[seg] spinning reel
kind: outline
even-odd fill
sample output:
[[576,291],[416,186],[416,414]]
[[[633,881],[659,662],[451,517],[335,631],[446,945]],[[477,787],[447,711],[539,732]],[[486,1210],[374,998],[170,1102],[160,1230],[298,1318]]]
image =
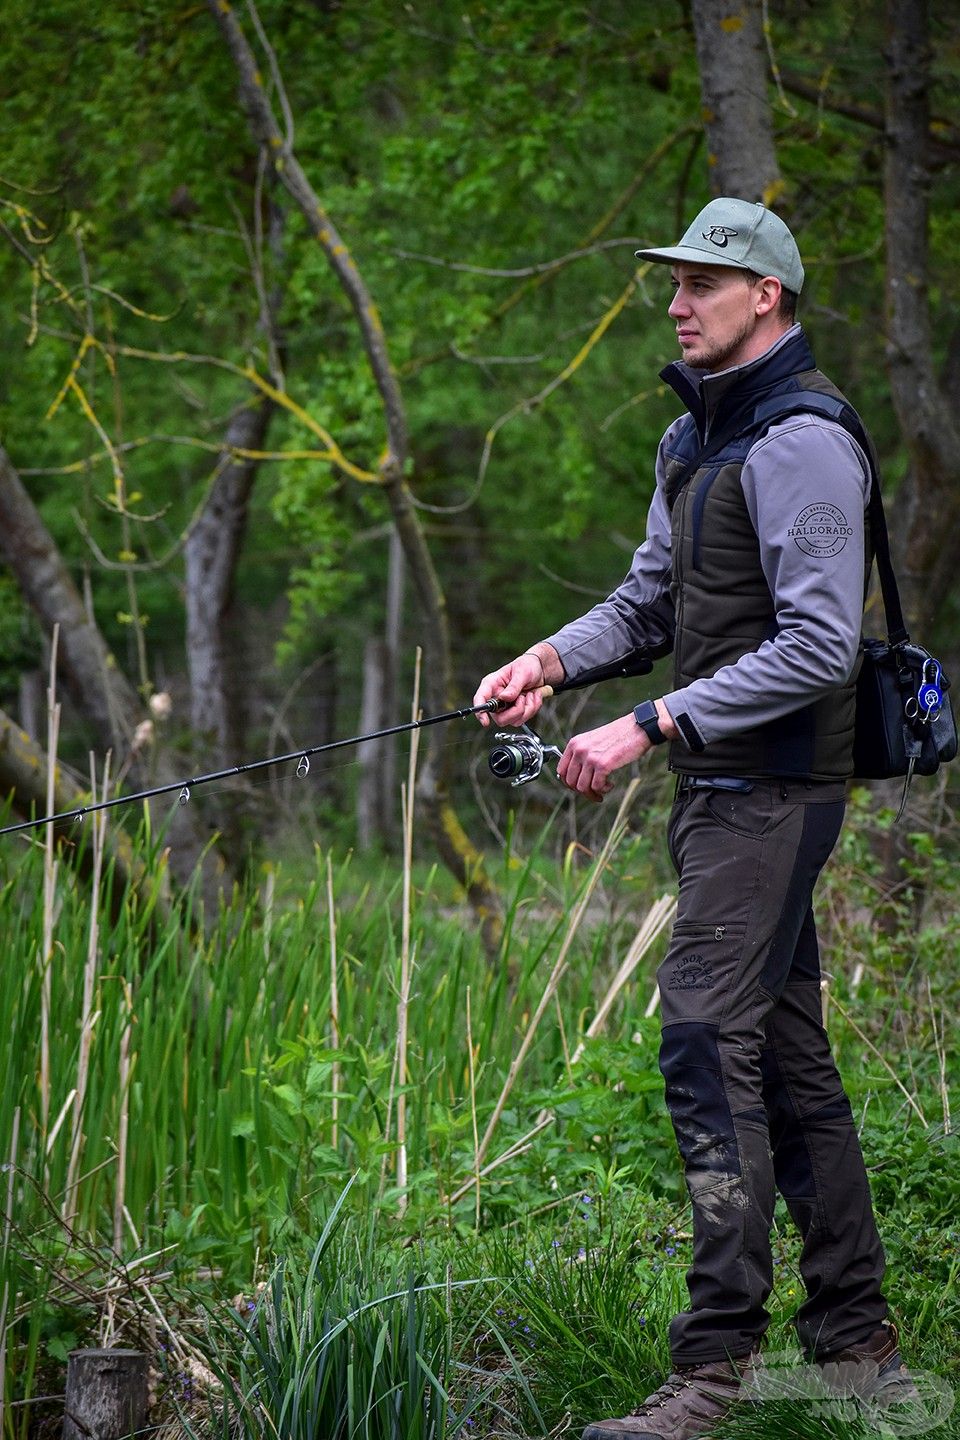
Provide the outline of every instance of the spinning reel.
[[495,777],[502,780],[509,780],[514,787],[530,782],[539,776],[547,756],[559,760],[563,753],[557,746],[545,744],[529,726],[525,725],[516,731],[500,732],[494,735],[494,748],[489,752],[488,762],[490,770]]

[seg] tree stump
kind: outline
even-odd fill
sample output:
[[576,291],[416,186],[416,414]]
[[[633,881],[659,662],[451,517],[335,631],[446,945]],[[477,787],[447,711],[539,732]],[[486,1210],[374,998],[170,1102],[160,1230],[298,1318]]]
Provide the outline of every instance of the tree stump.
[[77,1349],[68,1355],[63,1440],[123,1440],[144,1428],[148,1405],[148,1356],[142,1352],[128,1349]]

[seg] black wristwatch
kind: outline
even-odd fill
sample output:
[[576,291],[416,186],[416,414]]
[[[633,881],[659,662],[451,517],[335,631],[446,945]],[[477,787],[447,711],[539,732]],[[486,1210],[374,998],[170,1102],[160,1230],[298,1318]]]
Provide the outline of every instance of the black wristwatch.
[[653,700],[646,700],[637,705],[633,712],[636,723],[646,734],[650,741],[655,746],[666,742],[668,737],[664,735],[659,725],[657,709]]

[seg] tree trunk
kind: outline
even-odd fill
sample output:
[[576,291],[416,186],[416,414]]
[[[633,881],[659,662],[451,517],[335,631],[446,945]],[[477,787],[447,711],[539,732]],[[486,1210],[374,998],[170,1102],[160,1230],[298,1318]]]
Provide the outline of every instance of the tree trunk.
[[232,600],[235,569],[246,530],[248,502],[260,462],[249,458],[227,458],[236,450],[263,450],[274,404],[265,397],[239,410],[230,420],[224,441],[224,463],[218,472],[185,545],[187,661],[190,681],[191,724],[195,737],[204,737],[214,748],[207,758],[214,767],[227,765],[234,758],[241,759],[234,687],[228,656],[229,650],[225,633]]
[[783,187],[774,144],[772,117],[767,91],[767,58],[764,38],[762,8],[758,0],[692,0],[691,8],[701,85],[702,110],[707,139],[712,194],[734,196],[773,207]]
[[[384,490],[420,605],[423,643],[423,697],[425,710],[442,710],[453,704],[450,694],[450,649],[445,600],[405,478],[409,451],[406,415],[398,379],[392,365],[379,314],[354,259],[307,178],[289,142],[277,123],[254,55],[227,0],[207,0],[237,70],[241,103],[248,117],[253,138],[266,152],[278,178],[298,205],[352,307],[370,368],[380,393],[386,429],[386,444],[378,468],[378,480]],[[435,730],[426,732],[418,789],[442,860],[461,883],[480,916],[482,932],[489,948],[496,944],[500,931],[500,902],[477,850],[471,845],[451,805],[446,785],[444,737]]]
[[0,544],[26,599],[48,633],[60,624],[59,654],[68,684],[102,736],[121,758],[127,754],[137,725],[146,714],[131,684],[120,671],[97,626],[88,616],[82,598],[53,540],[4,449],[0,448]]
[[892,397],[911,464],[896,505],[900,522],[895,531],[898,571],[908,628],[925,637],[954,585],[960,562],[960,433],[955,417],[955,398],[941,386],[933,364],[933,338],[928,292],[929,189],[930,185],[929,124],[930,49],[928,0],[886,0],[887,48],[885,199],[887,266],[887,365]]
[[[58,652],[70,691],[95,726],[103,748],[113,748],[118,768],[130,759],[139,771],[136,728],[151,719],[128,679],[123,675],[84,603],[57,547],[5,451],[0,446],[0,545],[27,601],[49,635],[58,624],[60,632]],[[208,838],[200,832],[191,806],[176,806],[169,824],[172,874],[183,883],[191,878]],[[150,783],[174,783],[178,778],[166,755],[151,752]],[[208,855],[204,876],[207,898],[211,899],[219,863]]]
[[[25,820],[46,813],[48,757],[44,748],[0,710],[0,794],[12,795],[15,813]],[[143,867],[136,859],[131,838],[114,820],[106,828],[106,847],[114,865],[119,883],[115,888],[114,905],[121,903],[123,886],[129,885],[136,891],[144,877]],[[83,789],[57,764],[54,771],[54,812],[81,811],[90,801],[89,792]],[[58,826],[55,833],[63,854],[72,861],[78,860],[84,874],[90,869],[90,847],[79,847],[76,842],[76,820]],[[19,843],[14,837],[6,837],[3,842],[8,847]]]

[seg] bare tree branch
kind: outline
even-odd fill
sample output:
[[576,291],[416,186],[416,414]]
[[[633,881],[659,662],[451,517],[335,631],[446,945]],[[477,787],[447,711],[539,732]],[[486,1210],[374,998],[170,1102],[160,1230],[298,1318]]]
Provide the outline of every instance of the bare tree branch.
[[[842,98],[826,90],[825,77],[818,84],[793,71],[781,69],[780,76],[784,89],[820,109],[824,109],[882,133],[886,130],[887,121],[884,111],[855,100]],[[928,154],[932,168],[940,168],[960,161],[960,134],[953,123],[939,118],[929,120],[927,132]]]
[[381,467],[385,477],[395,472],[402,473],[408,450],[406,416],[399,388],[392,366],[379,314],[349,250],[304,173],[287,138],[280,129],[261,81],[256,59],[227,0],[208,0],[209,6],[229,50],[238,74],[241,103],[247,114],[254,139],[267,150],[278,178],[298,205],[353,308],[374,378],[381,393],[387,426],[388,452]]
[[[584,237],[581,248],[593,245],[624,211],[671,150],[686,137],[698,133],[698,127],[693,124],[684,124],[670,135],[650,154],[628,184]],[[530,293],[548,282],[563,266],[558,264],[542,274],[528,278],[502,301],[484,323],[473,330],[470,335],[426,355],[415,357],[404,364],[401,371],[404,376],[417,373],[428,365],[447,358],[459,348],[460,351],[483,331],[498,323]]]
[[610,239],[577,249],[554,259],[516,268],[499,268],[454,261],[426,254],[398,249],[392,249],[388,252],[399,258],[437,266],[453,271],[495,278],[521,278],[547,274],[563,267],[578,259],[616,248],[637,248],[646,242],[641,238],[628,236]]
[[422,501],[415,501],[418,508],[434,513],[454,514],[461,513],[473,505],[482,490],[496,438],[504,426],[520,414],[529,414],[538,408],[578,370],[615,320],[630,301],[641,279],[650,269],[650,261],[639,267],[617,299],[607,310],[593,329],[591,334],[568,364],[534,395],[522,398],[492,424],[486,433],[478,471],[474,484],[466,499],[454,505],[442,506]]

